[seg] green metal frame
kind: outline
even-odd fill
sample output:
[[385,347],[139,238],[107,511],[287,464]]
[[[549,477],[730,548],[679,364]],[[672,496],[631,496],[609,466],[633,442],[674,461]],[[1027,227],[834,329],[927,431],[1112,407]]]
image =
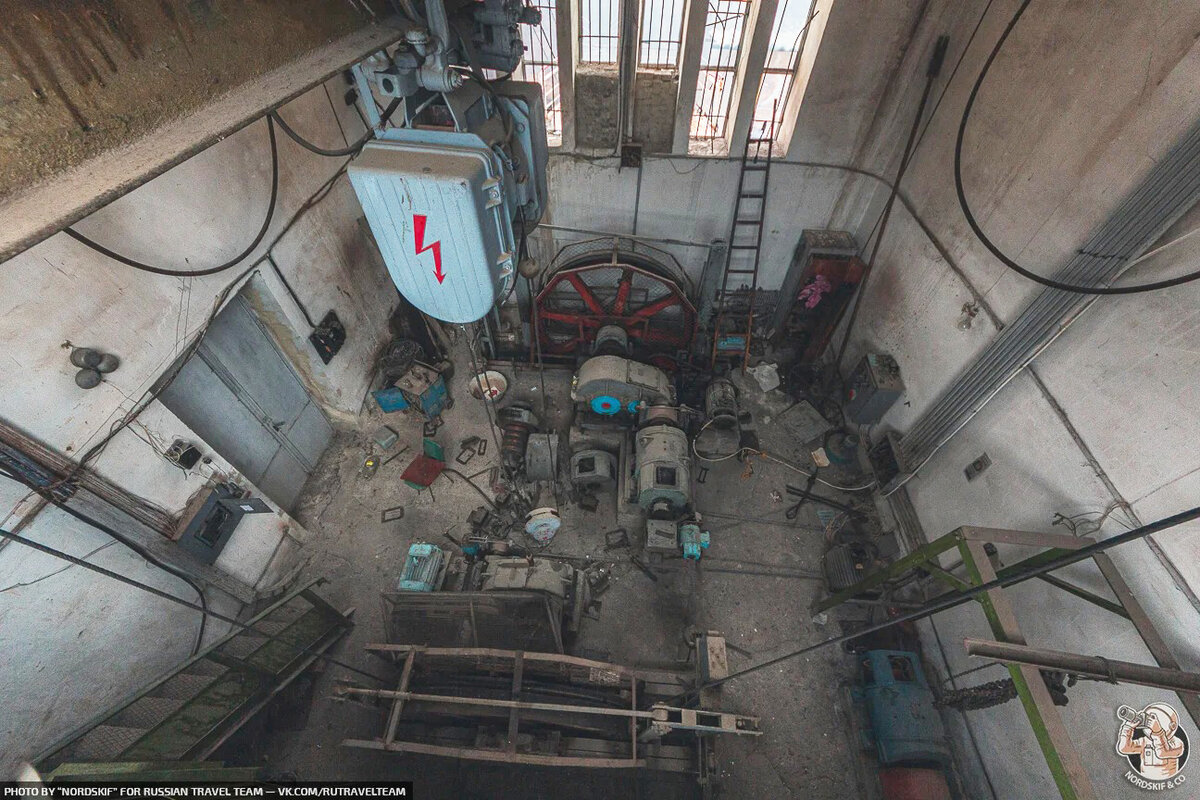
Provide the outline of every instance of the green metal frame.
[[[822,613],[846,602],[877,591],[916,568],[956,592],[1010,576],[1028,568],[1041,565],[1092,542],[1084,537],[964,526],[940,537],[854,584],[814,604],[813,613]],[[1036,666],[1012,664],[1006,665],[1061,797],[1065,800],[1092,800],[1097,795],[1069,738],[1069,734]],[[1093,558],[1117,598],[1115,602],[1052,575],[1040,576],[1045,582],[1105,610],[1131,620],[1160,666],[1178,668],[1178,663],[1107,555],[1102,553]],[[997,641],[1026,644],[1005,589],[995,589],[977,597]],[[1041,552],[1009,566],[996,567],[984,549],[987,543],[1006,544],[1045,548]],[[958,550],[967,574],[964,580],[938,564],[940,555]],[[1200,700],[1195,695],[1180,693],[1181,701],[1195,719],[1200,712]]]

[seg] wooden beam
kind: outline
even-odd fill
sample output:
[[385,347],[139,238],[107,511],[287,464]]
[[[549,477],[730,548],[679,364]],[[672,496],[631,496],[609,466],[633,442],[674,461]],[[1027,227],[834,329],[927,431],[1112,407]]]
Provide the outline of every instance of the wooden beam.
[[378,740],[347,739],[342,741],[343,746],[367,749],[420,754],[476,760],[512,763],[543,766],[598,768],[640,768],[646,766],[645,759],[575,757],[569,756],[553,756],[459,747],[452,747],[400,741],[389,743]]
[[[1009,670],[1037,740],[1063,800],[1095,800],[1097,795],[1059,712],[1038,669],[1027,665],[1013,666]],[[1004,589],[998,588],[982,594],[979,599],[997,640],[1024,645],[1025,640],[1010,601]],[[969,575],[980,584],[995,581],[996,575],[981,540],[964,539],[960,547]]]

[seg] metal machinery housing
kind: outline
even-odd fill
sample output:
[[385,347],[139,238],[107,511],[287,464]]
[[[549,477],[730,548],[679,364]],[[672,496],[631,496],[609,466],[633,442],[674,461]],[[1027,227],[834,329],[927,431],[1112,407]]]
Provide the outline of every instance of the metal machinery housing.
[[544,355],[563,355],[585,353],[629,355],[660,367],[673,368],[680,353],[687,351],[697,331],[697,312],[690,298],[694,289],[677,261],[670,254],[639,242],[617,238],[589,240],[562,247],[550,267],[546,281],[534,300],[535,329]]
[[660,519],[676,518],[688,511],[692,497],[691,463],[688,436],[682,429],[668,425],[654,425],[638,431],[636,435],[636,458],[635,471],[638,503],[650,517]]
[[372,102],[364,103],[377,134],[350,166],[349,175],[394,283],[409,302],[431,317],[456,324],[475,321],[485,316],[513,288],[520,248],[519,237],[538,223],[547,204],[546,169],[548,154],[541,89],[536,83],[486,80],[483,68],[512,72],[522,53],[519,23],[534,24],[541,16],[516,0],[456,3],[448,14],[442,0],[426,0],[426,27],[414,26],[394,52],[373,57],[355,69],[361,96],[372,98],[372,86],[401,103],[403,127],[385,127]]
[[656,405],[673,403],[675,395],[671,381],[663,371],[653,366],[614,355],[603,355],[590,358],[581,365],[572,382],[571,400],[582,404],[597,414],[611,416],[623,412],[636,413],[643,404]]

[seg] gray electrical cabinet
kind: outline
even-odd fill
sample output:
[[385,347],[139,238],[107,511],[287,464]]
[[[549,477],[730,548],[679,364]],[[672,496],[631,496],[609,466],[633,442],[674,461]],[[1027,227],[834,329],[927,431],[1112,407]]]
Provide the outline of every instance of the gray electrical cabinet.
[[861,425],[871,425],[879,423],[905,389],[897,362],[888,354],[867,354],[861,359],[847,382],[844,411],[848,420]]

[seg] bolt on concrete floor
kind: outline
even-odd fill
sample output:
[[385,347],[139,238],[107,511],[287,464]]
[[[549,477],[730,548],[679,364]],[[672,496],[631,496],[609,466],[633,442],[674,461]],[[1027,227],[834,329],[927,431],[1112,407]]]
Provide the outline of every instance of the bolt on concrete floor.
[[[808,503],[793,522],[783,516],[790,499],[771,499],[800,477],[783,466],[755,458],[752,471],[736,458],[710,464],[706,482],[696,486],[696,504],[712,534],[712,544],[697,570],[677,559],[664,562],[654,583],[628,561],[629,551],[604,551],[604,532],[622,526],[637,532],[636,514],[617,513],[612,490],[601,495],[598,510],[590,514],[573,505],[560,508],[564,524],[545,553],[591,557],[612,565],[612,586],[603,595],[598,619],[586,619],[572,650],[620,664],[661,662],[685,656],[685,632],[694,627],[724,632],[730,645],[730,668],[734,671],[835,633],[812,623],[807,608],[823,588],[820,572],[825,526]],[[379,593],[393,587],[412,541],[450,545],[441,535],[465,533],[467,516],[482,499],[459,479],[438,478],[432,494],[405,486],[399,475],[421,447],[421,421],[398,414],[382,415],[371,401],[356,432],[341,435],[326,455],[308,487],[297,517],[313,534],[303,575],[329,578],[322,592],[337,608],[355,607],[356,628],[334,649],[336,658],[389,677],[393,666],[364,653],[363,644],[384,640]],[[718,742],[720,797],[869,797],[867,776],[844,688],[855,672],[855,659],[833,646],[734,681],[723,687],[722,709],[761,717],[762,737],[726,738]],[[413,779],[420,797],[686,797],[693,788],[687,780],[674,789],[647,776],[511,767],[364,751],[339,746],[344,738],[374,738],[381,723],[376,711],[330,699],[335,680],[365,680],[331,664],[317,679],[312,709],[302,730],[274,732],[264,747],[266,769],[307,779]],[[460,469],[470,475],[500,461],[483,405],[466,391],[469,368],[458,370],[450,385],[457,402],[435,437],[452,463],[460,440],[472,435],[489,438],[489,450]],[[777,393],[765,399],[752,383],[743,381],[742,404],[754,414],[763,447],[782,457],[808,461],[772,416],[782,408]],[[545,419],[565,431],[570,416],[569,370],[547,370]],[[358,472],[380,423],[399,431],[399,443],[380,455],[381,462],[407,443],[409,450],[364,479]],[[507,370],[511,385],[500,406],[522,399],[543,411],[539,373]],[[399,505],[406,507],[401,521],[380,522],[380,510]],[[521,544],[531,544],[517,527],[512,537]],[[543,492],[542,501],[553,506],[553,496]]]

